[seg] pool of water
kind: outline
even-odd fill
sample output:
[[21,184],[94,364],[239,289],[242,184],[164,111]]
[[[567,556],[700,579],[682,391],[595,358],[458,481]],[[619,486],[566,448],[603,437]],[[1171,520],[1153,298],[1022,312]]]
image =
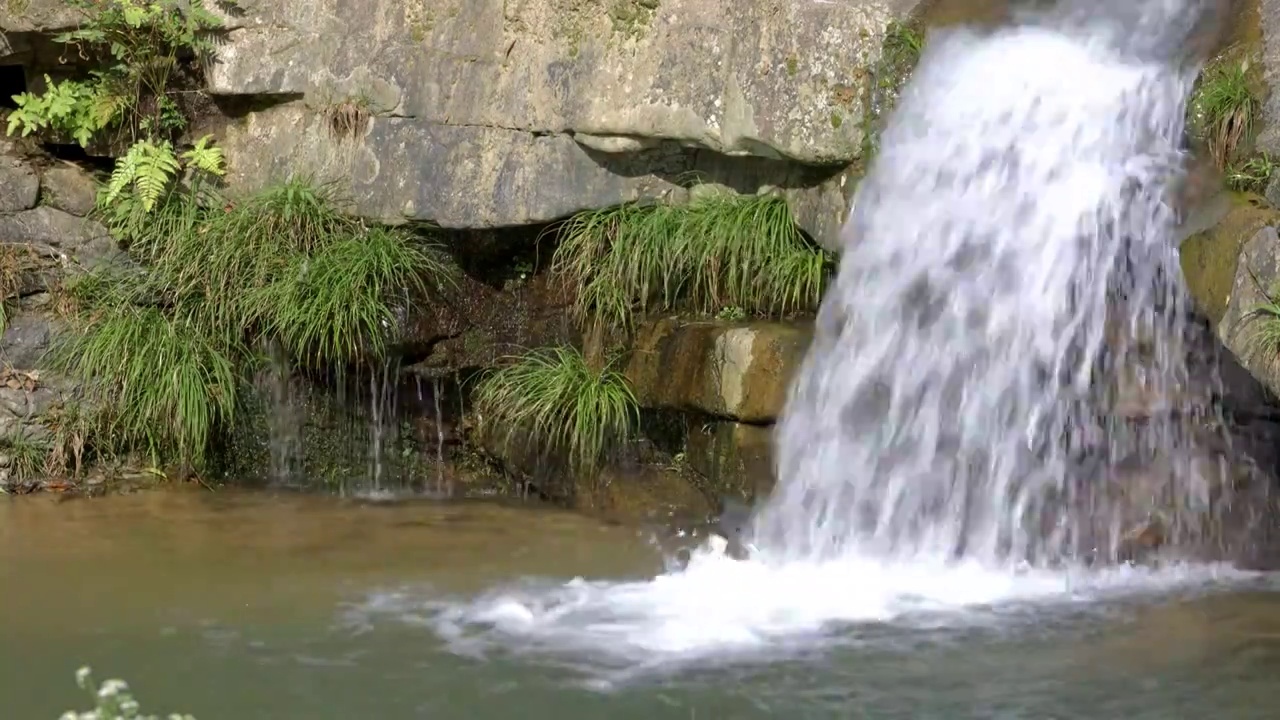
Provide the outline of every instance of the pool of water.
[[[617,629],[624,620],[610,613],[665,566],[649,530],[614,526],[546,508],[458,503],[371,504],[317,497],[192,491],[57,502],[54,498],[0,498],[0,718],[41,720],[84,705],[72,680],[76,667],[90,663],[99,677],[125,676],[150,712],[188,711],[202,720],[241,718],[325,720],[343,718],[849,718],[1160,718],[1213,716],[1222,720],[1274,717],[1275,679],[1280,673],[1280,586],[1267,576],[1205,575],[1129,593],[1063,602],[970,602],[961,609],[933,608],[791,634],[743,654],[726,643],[698,645],[705,652],[676,656],[657,638],[650,656],[572,642],[567,626]],[[745,584],[704,591],[714,595],[702,606],[672,600],[668,611],[648,593],[642,622],[617,636],[642,649],[634,628],[690,628],[704,612],[707,627],[721,630],[752,602]],[[541,598],[539,633],[482,633],[475,609],[496,588],[508,588],[509,604],[527,608]],[[557,599],[575,576],[619,583],[596,599],[574,606]],[[834,603],[859,584],[859,577],[829,578]],[[788,592],[756,581],[755,592]]]

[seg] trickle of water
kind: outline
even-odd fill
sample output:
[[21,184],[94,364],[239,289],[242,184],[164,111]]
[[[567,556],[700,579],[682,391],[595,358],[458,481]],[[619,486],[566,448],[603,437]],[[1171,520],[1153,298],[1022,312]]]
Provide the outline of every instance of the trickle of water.
[[[1128,451],[1112,442],[1104,385],[1135,350],[1107,338],[1109,327],[1145,339],[1144,382],[1159,397],[1186,388],[1185,303],[1173,234],[1177,219],[1169,201],[1186,159],[1180,149],[1187,99],[1198,69],[1194,62],[1172,62],[1210,4],[1199,0],[1141,0],[1125,3],[1068,0],[1034,22],[984,35],[965,28],[934,36],[881,141],[881,151],[856,195],[843,235],[848,249],[820,310],[813,344],[800,370],[777,434],[779,486],[756,520],[756,544],[773,557],[823,559],[855,554],[889,558],[964,557],[987,563],[1052,564],[1090,553],[1114,556],[1123,511],[1104,489],[1108,470]],[[1189,439],[1170,419],[1157,420],[1142,441],[1155,455],[1181,456]],[[1188,506],[1209,495],[1208,480],[1175,464],[1166,489]]]
[[443,452],[444,440],[443,425],[440,396],[442,386],[439,378],[432,378],[432,388],[437,445],[436,449],[437,471],[437,482],[436,493],[442,496],[449,496],[452,490],[451,482],[446,483]]

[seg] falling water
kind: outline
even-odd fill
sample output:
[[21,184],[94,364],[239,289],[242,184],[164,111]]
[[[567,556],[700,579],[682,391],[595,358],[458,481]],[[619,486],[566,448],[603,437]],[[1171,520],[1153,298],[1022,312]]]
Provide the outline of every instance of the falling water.
[[436,450],[437,480],[436,493],[443,497],[450,496],[452,488],[447,485],[445,477],[445,468],[443,452],[444,442],[443,422],[440,397],[442,385],[440,378],[436,377],[433,381],[432,389],[436,435]]
[[1074,599],[1222,578],[1221,567],[1197,563],[1144,568],[1075,562],[1116,557],[1117,539],[1133,511],[1114,490],[1115,478],[1132,460],[1162,459],[1167,469],[1155,487],[1133,492],[1186,515],[1173,525],[1188,536],[1213,499],[1212,480],[1186,461],[1197,449],[1178,413],[1154,412],[1138,431],[1119,421],[1111,379],[1132,367],[1149,395],[1192,408],[1207,404],[1209,388],[1188,382],[1183,294],[1172,236],[1178,219],[1169,202],[1186,160],[1179,150],[1187,99],[1198,68],[1188,54],[1217,0],[1063,0],[1056,9],[985,34],[967,28],[934,34],[881,139],[881,149],[855,195],[838,275],[821,305],[814,341],[791,392],[777,435],[779,484],[753,521],[755,553],[744,562],[726,557],[718,539],[693,554],[685,568],[646,580],[505,587],[463,603],[399,594],[374,598],[371,607],[419,622],[425,608],[439,633],[462,653],[496,642],[526,650],[583,653],[623,664],[616,678],[697,660],[765,649],[772,655],[821,638],[856,636],[849,623],[966,617],[992,603]]
[[[1208,4],[1197,0],[1143,0],[1112,8],[1087,0],[1071,0],[1047,17],[985,37],[965,29],[934,38],[883,139],[879,157],[859,188],[843,237],[848,249],[818,315],[815,341],[798,375],[776,438],[780,486],[757,521],[758,544],[783,557],[837,557],[850,553],[888,557],[966,557],[988,562],[1054,563],[1092,553],[1114,558],[1120,526],[1094,520],[1120,516],[1100,486],[1128,448],[1117,446],[1106,403],[1109,375],[1136,359],[1135,337],[1148,346],[1142,369],[1145,390],[1163,398],[1187,390],[1184,295],[1172,235],[1178,219],[1170,203],[1185,160],[1180,148],[1186,103],[1198,66],[1173,62]],[[1175,464],[1167,482],[1182,507],[1204,508],[1210,481]],[[1186,436],[1167,415],[1148,428],[1143,442],[1156,453],[1181,454]]]

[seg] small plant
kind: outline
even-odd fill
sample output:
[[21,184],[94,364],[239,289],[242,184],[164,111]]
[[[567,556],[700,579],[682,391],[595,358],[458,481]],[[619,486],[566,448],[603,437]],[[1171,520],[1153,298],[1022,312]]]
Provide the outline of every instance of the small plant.
[[733,322],[741,321],[745,319],[747,315],[745,310],[740,307],[735,306],[723,307],[716,315],[716,319]]
[[23,244],[5,243],[0,245],[0,335],[6,331],[11,311],[11,304],[21,290],[24,276],[34,266],[35,253],[31,246]]
[[46,77],[46,90],[43,94],[23,93],[13,98],[18,108],[9,114],[8,134],[20,129],[24,136],[36,131],[52,131],[69,136],[84,147],[102,131],[115,130],[119,138],[131,143],[144,139],[172,139],[188,126],[170,81],[183,56],[209,57],[214,48],[214,40],[221,27],[220,18],[205,8],[202,0],[65,0],[68,5],[81,11],[84,19],[76,29],[54,36],[55,42],[67,44],[86,59],[105,54],[110,60],[86,79],[72,79],[56,82]]
[[1226,182],[1231,189],[1240,192],[1262,193],[1265,189],[1274,175],[1277,168],[1276,160],[1268,154],[1260,153],[1241,162],[1234,163],[1227,169]]
[[878,149],[878,138],[881,123],[893,109],[902,90],[919,62],[924,46],[923,32],[916,24],[893,21],[887,27],[879,58],[870,68],[870,77],[863,109],[863,165],[868,164]]
[[813,309],[817,305],[831,262],[831,256],[811,245],[801,234],[784,199],[770,195],[744,196],[717,193],[705,195],[684,206],[665,204],[632,204],[578,214],[560,228],[560,243],[552,261],[552,271],[575,296],[574,312],[581,321],[596,318],[616,328],[631,329],[638,313],[679,308],[710,315],[727,306],[738,307],[749,313],[776,315]]
[[504,429],[506,434],[529,433],[535,441],[567,452],[571,466],[580,473],[586,473],[598,467],[606,451],[626,441],[638,423],[638,402],[624,376],[607,366],[600,370],[593,370],[579,351],[564,346],[533,351],[520,357],[509,358],[509,364],[485,375],[475,390],[476,408],[485,422]]
[[1226,168],[1236,156],[1238,151],[1251,141],[1260,101],[1249,74],[1248,60],[1232,61],[1224,59],[1207,67],[1200,79],[1190,103],[1190,123],[1195,133],[1207,143],[1210,153],[1220,168]]
[[196,720],[193,716],[185,714],[170,714],[166,716],[150,715],[143,714],[139,703],[134,697],[127,683],[118,679],[108,679],[100,687],[94,682],[90,667],[81,667],[76,674],[76,681],[78,686],[89,695],[94,705],[90,711],[66,711],[59,720]]
[[335,137],[341,139],[349,139],[363,135],[368,127],[371,116],[369,101],[363,97],[345,99],[326,108],[325,114],[331,134]]
[[614,32],[632,39],[640,39],[651,23],[660,5],[660,0],[613,0],[608,12]]

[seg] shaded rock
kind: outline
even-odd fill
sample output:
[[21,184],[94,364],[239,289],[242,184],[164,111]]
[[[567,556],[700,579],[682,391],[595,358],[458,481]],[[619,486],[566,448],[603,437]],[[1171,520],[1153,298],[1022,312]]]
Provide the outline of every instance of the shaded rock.
[[29,314],[21,314],[9,319],[0,342],[0,358],[6,363],[19,368],[37,368],[48,349],[54,330],[54,323],[51,319]]
[[97,184],[93,177],[82,168],[69,164],[59,164],[44,171],[41,180],[41,199],[44,204],[76,216],[85,217],[94,210],[97,191]]
[[1230,207],[1212,227],[1192,235],[1182,242],[1179,249],[1181,264],[1188,288],[1199,309],[1214,323],[1222,319],[1231,300],[1237,272],[1237,263],[1242,247],[1260,228],[1280,222],[1280,212],[1271,207],[1261,198],[1254,196],[1231,196]]
[[9,215],[0,216],[0,243],[18,243],[27,244],[46,252],[51,249],[62,258],[89,268],[118,259],[122,254],[104,226],[97,222],[76,216],[52,207],[42,206]]
[[792,375],[798,367],[811,340],[812,330],[808,325],[768,322],[742,323],[694,322],[666,319],[647,324],[637,331],[632,353],[624,371],[642,407],[693,411],[750,423],[771,423],[778,417],[785,401]]
[[36,205],[39,193],[39,177],[29,163],[16,157],[0,156],[0,213],[10,213],[30,209]]
[[692,468],[705,477],[716,495],[726,494],[746,499],[766,497],[772,489],[774,482],[772,454],[772,428],[732,422],[712,422],[690,427],[685,450],[687,461]]

